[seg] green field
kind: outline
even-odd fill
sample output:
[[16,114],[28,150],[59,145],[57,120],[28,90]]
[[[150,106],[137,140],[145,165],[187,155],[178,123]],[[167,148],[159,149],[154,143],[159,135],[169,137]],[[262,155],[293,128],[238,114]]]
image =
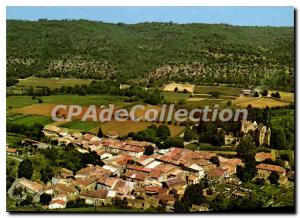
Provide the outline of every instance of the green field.
[[100,122],[90,121],[85,121],[75,120],[70,122],[69,122],[60,126],[61,127],[65,128],[74,129],[85,131],[88,131],[93,129],[97,127],[98,126],[100,126]]
[[242,88],[233,87],[217,86],[196,86],[194,90],[194,93],[207,94],[208,94],[215,91],[216,92],[220,92],[221,94],[221,95],[238,96],[240,93],[242,89]]
[[160,93],[164,96],[164,100],[169,103],[177,103],[181,100],[186,100],[190,98],[190,94],[189,93],[185,93],[171,92],[162,92]]
[[[130,103],[126,102],[127,98],[128,97],[120,96],[98,95],[88,95],[84,96],[72,95],[52,95],[50,96],[44,96],[40,98],[43,100],[43,103],[60,104],[64,104],[69,105],[73,104],[80,105],[96,105],[98,106],[103,105],[114,104],[116,108],[117,107],[124,107],[132,104],[134,103]],[[22,107],[38,103],[37,99],[33,100],[31,96],[7,96],[6,101],[7,107],[10,108],[15,108]]]
[[19,81],[16,86],[23,86],[27,87],[34,86],[32,87],[42,86],[46,86],[50,88],[50,89],[59,88],[63,86],[75,86],[76,84],[80,85],[84,84],[88,84],[93,80],[89,79],[85,79],[65,78],[41,78],[32,76],[24,79],[19,79]]
[[201,108],[206,106],[213,107],[217,104],[218,104],[220,108],[221,108],[226,105],[226,102],[230,99],[219,99],[207,98],[202,100],[196,101],[190,100],[186,101],[186,103],[187,107],[194,108]]
[[7,119],[7,123],[18,124],[23,125],[30,126],[37,123],[45,125],[50,123],[54,121],[50,118],[52,117],[43,116],[33,115],[22,115],[16,114],[15,116],[13,115],[8,116]]

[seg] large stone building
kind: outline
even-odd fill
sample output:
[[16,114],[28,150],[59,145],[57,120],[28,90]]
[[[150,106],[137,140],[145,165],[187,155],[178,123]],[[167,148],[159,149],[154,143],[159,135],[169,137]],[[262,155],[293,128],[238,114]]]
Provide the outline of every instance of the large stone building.
[[257,135],[258,138],[257,139],[259,143],[259,145],[268,145],[269,147],[270,143],[271,131],[270,127],[265,126],[261,124],[257,124],[257,123],[255,120],[254,122],[248,121],[242,121],[241,130],[242,133],[247,134],[251,132],[255,133],[255,132],[259,133]]

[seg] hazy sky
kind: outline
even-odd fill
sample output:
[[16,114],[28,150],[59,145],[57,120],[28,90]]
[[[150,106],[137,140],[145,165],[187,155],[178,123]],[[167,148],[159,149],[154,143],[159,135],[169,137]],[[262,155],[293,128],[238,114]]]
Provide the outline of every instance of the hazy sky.
[[225,23],[233,25],[262,26],[294,26],[294,7],[7,7],[7,19],[15,19],[36,20],[41,18],[54,19],[81,19],[94,20],[113,23],[121,22],[130,24],[144,22],[167,22],[172,21],[176,23]]

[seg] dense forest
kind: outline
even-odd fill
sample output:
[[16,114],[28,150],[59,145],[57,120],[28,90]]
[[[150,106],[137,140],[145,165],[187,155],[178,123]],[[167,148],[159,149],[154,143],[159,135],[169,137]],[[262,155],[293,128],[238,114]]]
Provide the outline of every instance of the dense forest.
[[128,25],[122,23],[114,24],[83,20],[49,20],[44,19],[37,21],[7,20],[7,78],[22,78],[32,75],[44,77],[69,77],[103,79],[105,78],[116,79],[120,82],[140,84],[151,86],[158,85],[171,81],[190,82],[198,84],[223,83],[238,85],[244,84],[265,85],[279,89],[293,90],[294,76],[294,27],[250,27],[234,26],[223,24],[188,24],[162,23],[144,23]]

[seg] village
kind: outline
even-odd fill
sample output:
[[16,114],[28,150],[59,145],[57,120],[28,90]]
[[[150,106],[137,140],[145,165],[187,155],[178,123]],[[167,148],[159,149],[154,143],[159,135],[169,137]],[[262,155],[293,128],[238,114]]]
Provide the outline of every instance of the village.
[[[183,197],[187,188],[192,185],[198,184],[204,181],[208,184],[199,195],[209,197],[221,194],[229,198],[245,198],[249,196],[252,190],[241,187],[242,182],[236,175],[238,166],[244,166],[242,159],[236,157],[230,158],[219,155],[211,151],[193,150],[182,148],[173,147],[166,149],[158,149],[155,144],[144,141],[135,141],[130,139],[120,140],[117,133],[109,133],[101,138],[89,133],[83,134],[79,132],[69,133],[68,129],[50,125],[46,125],[43,129],[44,136],[48,139],[49,143],[40,142],[28,139],[23,140],[22,144],[29,146],[35,146],[39,149],[46,149],[55,146],[73,146],[81,153],[95,152],[104,164],[98,165],[90,164],[76,172],[66,168],[61,168],[59,173],[54,176],[45,184],[23,178],[17,178],[8,191],[9,198],[19,201],[30,195],[33,203],[39,203],[41,195],[46,194],[52,198],[48,205],[43,205],[44,209],[54,210],[67,208],[67,202],[73,202],[79,199],[83,200],[86,205],[100,207],[114,204],[117,199],[126,203],[126,207],[144,210],[163,206],[165,211],[174,212],[174,203]],[[257,173],[254,179],[263,179],[267,181],[271,173],[276,172],[279,176],[278,185],[286,185],[289,176],[292,172],[288,172],[286,168],[272,164],[262,163],[266,160],[274,158],[270,153],[258,152],[255,157]],[[269,144],[271,130],[255,122],[243,121],[241,131],[246,134],[250,131],[258,129],[260,133],[258,136],[260,144]],[[206,204],[193,204],[190,211],[209,211],[212,209]],[[230,135],[226,135],[224,144],[239,144],[239,139]],[[18,149],[7,148],[7,155],[17,156]]]

